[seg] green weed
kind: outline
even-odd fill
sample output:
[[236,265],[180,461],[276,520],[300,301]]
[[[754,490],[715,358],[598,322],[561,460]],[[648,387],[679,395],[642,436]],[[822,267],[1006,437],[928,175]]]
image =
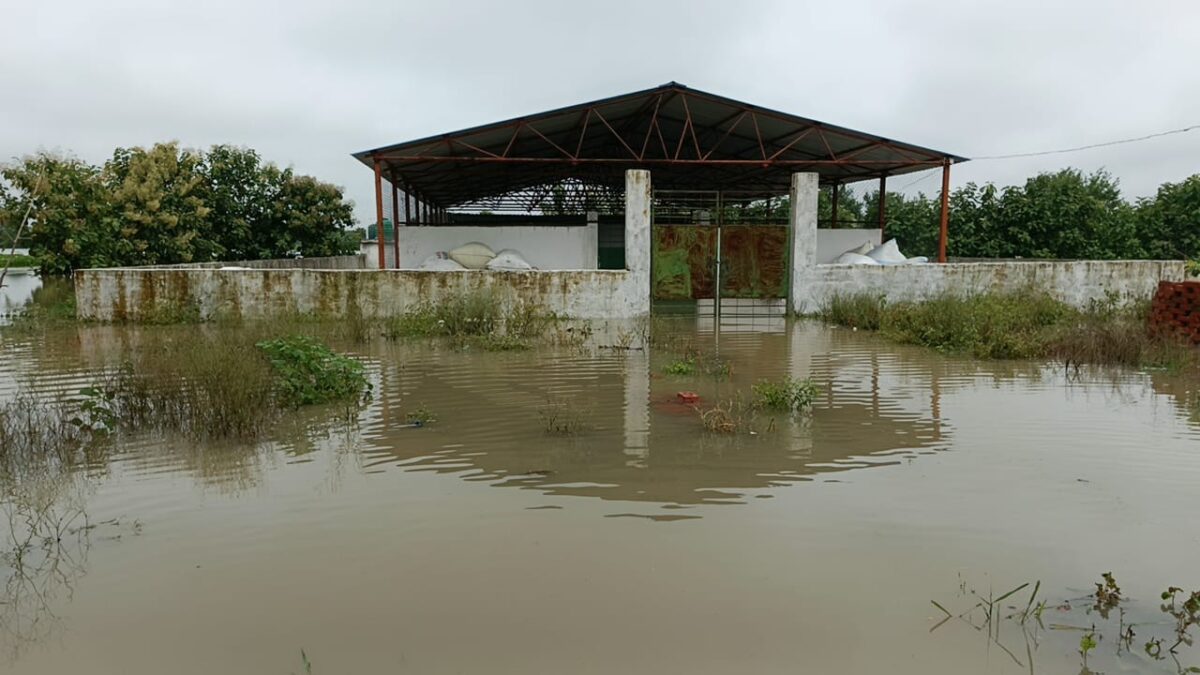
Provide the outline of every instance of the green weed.
[[256,346],[264,352],[278,375],[278,386],[282,402],[292,407],[336,401],[354,400],[370,388],[360,362],[334,352],[329,347],[314,339],[303,335],[294,336],[259,342]]
[[781,380],[761,380],[752,386],[756,404],[766,409],[785,411],[802,411],[810,409],[820,391],[820,387],[809,378],[803,380],[790,378],[785,378]]
[[829,302],[819,311],[818,317],[827,322],[853,328],[868,330],[879,330],[882,325],[882,319],[886,303],[884,296],[865,293],[853,294],[839,294],[833,296]]
[[879,296],[868,294],[834,296],[818,315],[827,322],[873,330],[897,342],[923,346],[949,353],[964,353],[987,359],[1053,359],[1068,365],[1115,365],[1172,369],[1200,367],[1200,357],[1192,347],[1170,337],[1153,335],[1147,331],[1148,303],[1122,303],[1115,295],[1092,303],[1085,309],[1076,309],[1037,289],[1014,292],[946,293],[918,302],[887,303]]
[[672,361],[663,367],[664,374],[679,376],[689,376],[695,374],[696,370],[695,360],[690,358],[681,358]]
[[426,425],[436,421],[433,412],[422,405],[420,405],[405,413],[405,420],[407,424],[422,425]]

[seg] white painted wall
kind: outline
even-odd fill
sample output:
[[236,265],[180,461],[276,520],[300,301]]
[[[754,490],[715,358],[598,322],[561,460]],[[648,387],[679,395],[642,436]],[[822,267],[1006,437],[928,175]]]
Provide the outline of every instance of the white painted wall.
[[882,243],[881,237],[882,233],[879,228],[873,229],[817,229],[817,245],[816,260],[817,264],[826,264],[831,263],[839,256],[846,251],[857,247],[867,241],[873,247]]
[[[429,256],[441,251],[448,251],[470,242],[480,242],[497,252],[506,248],[516,249],[534,267],[544,270],[586,270],[597,269],[598,244],[598,227],[594,224],[577,226],[401,226],[399,230],[400,252],[400,269],[415,269]],[[363,251],[367,253],[370,267],[378,267],[378,254],[373,241],[369,246],[364,243]],[[388,267],[396,267],[391,242],[387,242]]]

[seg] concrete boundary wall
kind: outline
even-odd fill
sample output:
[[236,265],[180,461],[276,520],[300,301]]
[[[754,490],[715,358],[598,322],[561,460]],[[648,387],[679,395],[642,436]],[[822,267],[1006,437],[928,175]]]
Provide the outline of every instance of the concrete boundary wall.
[[380,318],[397,315],[423,302],[436,302],[482,290],[492,294],[502,312],[520,305],[530,305],[568,317],[583,319],[638,317],[649,313],[649,288],[641,288],[633,271],[530,272],[365,270],[255,269],[165,269],[117,268],[78,271],[75,277],[77,314],[81,319],[104,321],[154,321],[165,317],[197,315],[202,320],[218,318],[260,318],[293,313]]
[[361,253],[341,256],[284,258],[275,259],[225,262],[187,263],[164,265],[154,265],[140,266],[135,269],[159,270],[164,269],[218,269],[232,267],[241,267],[255,269],[323,269],[328,270],[367,269],[367,259]]
[[626,319],[647,316],[650,309],[650,172],[633,170],[626,172],[626,270],[590,270],[506,272],[479,270],[449,272],[363,269],[367,260],[362,256],[168,266],[77,270],[75,274],[76,313],[81,319],[105,321],[155,321],[178,317],[219,318],[264,318],[279,314],[308,313],[332,317],[349,316],[380,318],[397,315],[420,304],[478,292],[490,292],[502,312],[518,306],[530,306],[571,319]]
[[1184,261],[1066,261],[1046,262],[1014,261],[1010,262],[929,264],[884,266],[854,265],[815,265],[799,271],[793,287],[795,312],[803,314],[816,312],[835,295],[865,293],[880,295],[891,301],[911,301],[927,299],[946,292],[970,293],[993,290],[1018,291],[1032,288],[1044,290],[1072,306],[1085,307],[1093,300],[1104,300],[1112,295],[1123,301],[1147,300],[1152,297],[1160,280],[1174,281],[1184,279]]

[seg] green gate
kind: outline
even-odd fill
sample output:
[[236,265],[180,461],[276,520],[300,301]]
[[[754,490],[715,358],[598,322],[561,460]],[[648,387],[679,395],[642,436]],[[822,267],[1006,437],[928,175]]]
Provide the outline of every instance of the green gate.
[[726,308],[778,308],[782,313],[789,281],[788,199],[783,196],[739,192],[673,191],[654,191],[652,202],[652,298],[657,309],[685,307],[704,313],[722,313],[722,300],[737,299],[764,302],[724,302]]

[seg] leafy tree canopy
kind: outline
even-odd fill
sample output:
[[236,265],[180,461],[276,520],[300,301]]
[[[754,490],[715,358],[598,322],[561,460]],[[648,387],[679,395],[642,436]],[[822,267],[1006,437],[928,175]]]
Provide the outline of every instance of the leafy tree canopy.
[[203,152],[182,149],[175,143],[161,143],[148,148],[118,148],[103,166],[94,166],[76,158],[45,153],[29,156],[0,169],[0,236],[15,233],[16,225],[32,201],[31,227],[22,239],[45,273],[66,274],[77,268],[273,258],[294,255],[318,256],[351,253],[357,250],[352,206],[337,187],[263,161],[254,150],[220,145]]

